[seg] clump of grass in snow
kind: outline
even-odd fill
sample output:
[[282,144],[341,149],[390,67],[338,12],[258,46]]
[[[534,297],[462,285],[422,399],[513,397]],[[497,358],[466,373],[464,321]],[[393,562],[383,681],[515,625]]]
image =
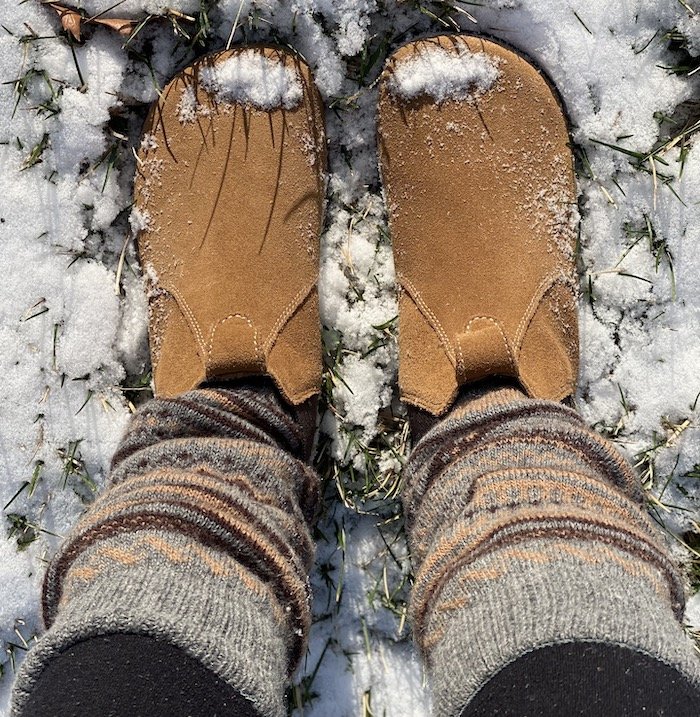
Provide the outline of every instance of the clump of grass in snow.
[[640,224],[626,223],[624,227],[625,235],[633,241],[625,250],[614,266],[610,269],[589,274],[589,296],[592,297],[592,283],[595,277],[611,273],[635,279],[650,284],[654,283],[651,280],[631,273],[625,270],[623,266],[624,261],[630,253],[643,239],[647,243],[649,252],[653,258],[655,271],[657,275],[661,266],[667,267],[671,284],[671,300],[676,301],[676,282],[672,254],[669,248],[667,239],[659,235],[647,214],[643,214],[643,220]]
[[[690,495],[687,486],[699,477],[698,466],[682,474],[678,473],[677,468],[680,458],[678,443],[684,433],[694,427],[695,417],[682,417],[672,420],[667,418],[662,420],[660,430],[654,433],[650,444],[635,455],[633,461],[635,468],[638,472],[646,495],[648,508],[653,518],[669,538],[681,546],[686,557],[684,566],[693,592],[700,590],[700,524],[692,519],[693,511],[687,506],[678,504],[673,496],[681,497]],[[658,472],[657,465],[662,455],[675,457],[673,468],[665,475]],[[689,517],[696,530],[680,534],[672,527],[675,522],[687,523]]]
[[[335,483],[340,498],[347,507],[358,512],[371,512],[379,515],[394,514],[398,509],[397,499],[400,487],[400,473],[399,466],[405,457],[408,438],[408,426],[405,417],[395,415],[389,407],[382,412],[380,428],[375,439],[368,443],[362,440],[362,428],[345,424],[342,412],[334,405],[334,387],[341,383],[350,391],[343,379],[342,361],[344,356],[354,352],[344,347],[341,336],[336,332],[325,332],[326,367],[324,372],[321,409],[332,412],[347,445],[345,457],[339,461],[331,457],[331,438],[326,436],[321,436],[317,464],[324,479]],[[387,341],[394,340],[392,333],[397,322],[393,319],[385,324],[375,327],[376,335],[366,352],[361,356],[366,357]],[[392,467],[382,469],[381,464],[386,462],[387,457],[393,458]],[[357,469],[357,455],[361,457],[361,469]]]
[[79,446],[83,439],[78,439],[69,442],[67,446],[58,450],[58,455],[63,463],[63,469],[61,477],[61,484],[62,488],[71,487],[85,502],[89,502],[93,499],[96,488],[96,483],[90,475],[80,452]]
[[371,688],[366,690],[363,694],[362,703],[362,717],[377,717],[376,713],[372,710],[371,699]]
[[412,0],[413,7],[432,21],[438,30],[442,29],[457,32],[463,31],[457,19],[466,19],[475,25],[477,24],[476,18],[468,11],[467,6],[472,5],[477,6],[482,3],[459,0]]
[[152,370],[148,370],[136,376],[127,376],[119,387],[122,392],[131,412],[135,413],[138,408],[153,397],[152,384]]
[[[688,530],[682,537],[683,541],[687,547],[690,553],[690,559],[688,565],[688,573],[691,589],[694,593],[700,591],[700,524],[696,524],[696,530],[692,532]],[[694,469],[697,479],[700,479],[700,465],[696,465]],[[691,473],[685,473],[686,477],[690,477]],[[700,645],[700,633],[698,633],[698,641]]]
[[329,648],[338,643],[331,638],[328,638],[322,651],[312,670],[301,678],[299,682],[292,685],[287,689],[287,707],[290,714],[295,710],[300,710],[302,714],[305,707],[311,705],[315,699],[319,696],[313,686],[324,658]]
[[[677,200],[683,202],[674,185],[682,176],[690,141],[700,130],[700,106],[696,103],[687,103],[676,110],[682,120],[664,115],[657,118],[662,129],[661,137],[648,152],[640,152],[625,146],[624,142],[633,136],[622,134],[615,144],[591,137],[591,142],[608,148],[629,157],[631,165],[637,170],[649,174],[653,184],[655,206],[658,189],[665,187],[674,195]],[[666,67],[669,73],[684,76],[691,76],[700,69],[700,58],[692,56],[688,50],[688,39],[676,29],[663,33],[659,31],[640,48],[635,50],[635,55],[643,52],[655,42],[664,42],[672,52],[678,56],[678,64]],[[608,189],[603,189],[611,204],[616,205]],[[670,155],[676,147],[679,151],[677,159],[671,159]]]
[[609,422],[599,421],[590,426],[599,433],[611,439],[616,439],[622,435],[625,429],[627,417],[630,415],[630,408],[621,385],[616,383],[620,398],[619,402],[621,407],[621,412],[617,419]]
[[381,569],[375,576],[375,583],[368,593],[368,601],[371,606],[376,608],[377,604],[392,613],[397,621],[397,634],[407,635],[406,624],[409,595],[413,580],[413,575],[408,569],[407,561],[398,557],[395,551],[395,546],[405,539],[405,531],[403,521],[397,518],[393,518],[378,524],[377,528],[385,547],[384,551],[376,557],[381,561]]
[[3,650],[7,657],[6,661],[0,662],[0,680],[5,674],[9,667],[13,675],[16,671],[17,665],[16,657],[18,653],[23,653],[27,652],[36,640],[36,635],[33,635],[25,637],[26,627],[25,620],[18,617],[15,621],[13,631],[17,640],[8,640],[4,641]]

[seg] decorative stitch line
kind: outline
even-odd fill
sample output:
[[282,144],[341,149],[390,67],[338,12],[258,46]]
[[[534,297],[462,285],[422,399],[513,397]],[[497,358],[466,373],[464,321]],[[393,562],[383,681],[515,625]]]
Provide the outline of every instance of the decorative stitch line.
[[231,314],[221,319],[211,328],[209,341],[207,345],[206,361],[207,367],[211,358],[211,352],[213,347],[214,337],[217,330],[227,321],[231,319],[238,318],[246,322],[253,332],[253,340],[255,355],[258,363],[262,363],[258,339],[258,331],[251,319],[243,314],[235,313],[236,314]]
[[455,367],[456,361],[454,348],[441,324],[435,315],[423,299],[420,293],[410,281],[403,274],[397,273],[397,279],[406,291],[435,332],[438,334],[444,350],[451,364]]
[[[517,371],[517,366],[515,361],[515,357],[507,337],[499,320],[493,317],[483,315],[473,317],[468,323],[466,329],[467,331],[471,331],[472,322],[479,320],[486,320],[492,323],[497,329],[502,339],[507,351],[511,367]],[[460,355],[462,351],[461,346],[458,341]]]
[[203,356],[206,356],[206,347],[203,335],[199,324],[195,316],[187,302],[176,287],[163,284],[161,288],[172,295],[183,312],[188,323],[195,337]]
[[282,330],[291,317],[296,311],[306,300],[316,286],[315,278],[310,284],[300,290],[290,302],[284,310],[271,330],[263,343],[265,354],[267,357]]

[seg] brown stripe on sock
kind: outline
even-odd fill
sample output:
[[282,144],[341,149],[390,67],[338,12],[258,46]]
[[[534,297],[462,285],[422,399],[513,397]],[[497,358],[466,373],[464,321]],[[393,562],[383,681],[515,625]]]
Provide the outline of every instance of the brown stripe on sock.
[[296,455],[302,450],[305,440],[305,434],[309,429],[309,425],[300,425],[299,421],[292,420],[288,408],[283,408],[277,401],[270,401],[267,393],[261,396],[258,390],[244,388],[240,388],[235,390],[223,389],[209,391],[205,389],[207,396],[214,394],[210,397],[221,405],[222,409],[243,417],[250,421],[263,426],[267,431],[271,426],[270,434],[275,437],[279,445],[289,450]]
[[[251,500],[290,515],[299,509],[298,503],[293,497],[294,488],[290,485],[287,490],[283,491],[262,490],[259,485],[252,482],[246,474],[242,472],[230,473],[213,469],[205,460],[198,464],[194,463],[185,471],[173,472],[172,468],[161,468],[153,469],[145,473],[130,475],[128,479],[129,490],[139,487],[145,487],[154,482],[166,481],[172,484],[188,484],[192,482],[208,486],[211,490],[217,490],[222,486],[226,488],[234,488],[242,493]],[[109,498],[114,496],[114,490]],[[185,476],[189,477],[184,483]]]
[[[588,474],[543,467],[529,468],[518,467],[506,469],[497,469],[482,473],[470,480],[456,470],[451,478],[440,481],[438,492],[452,495],[451,508],[452,520],[468,524],[475,529],[477,519],[523,507],[577,505],[586,504],[586,511],[596,511],[613,518],[618,518],[623,526],[630,521],[642,528],[651,528],[651,519],[645,513],[635,510],[636,504],[624,494]],[[425,549],[435,537],[432,523],[428,521],[420,525],[415,517],[411,527],[413,544]],[[533,500],[528,489],[536,490],[542,494]],[[494,498],[493,503],[486,500],[490,497]]]
[[[168,402],[171,412],[167,414],[164,406],[159,406],[159,416],[168,416],[169,425],[178,427],[177,434],[173,436],[162,424],[149,430],[141,430],[137,417],[112,460],[112,468],[117,467],[119,463],[138,451],[146,449],[158,442],[176,439],[185,436],[188,440],[197,436],[215,437],[222,433],[222,437],[249,440],[272,446],[276,444],[262,429],[235,416],[226,417],[221,411],[182,397],[171,399],[162,399],[163,404]],[[187,420],[179,414],[184,407],[189,413]]]
[[138,475],[153,469],[155,461],[165,461],[167,456],[167,465],[179,466],[191,471],[198,461],[211,462],[211,458],[208,454],[209,449],[216,449],[219,470],[238,471],[243,473],[253,470],[258,473],[262,470],[285,480],[289,477],[305,517],[309,521],[313,518],[318,507],[319,491],[319,479],[313,469],[277,449],[244,440],[196,437],[191,439],[185,438],[172,439],[135,453],[113,468],[112,483],[118,484],[131,479],[131,475]]
[[[42,598],[43,618],[48,628],[53,623],[61,598],[61,588],[72,563],[80,553],[101,539],[113,537],[120,534],[152,529],[176,531],[189,537],[208,547],[220,550],[230,555],[262,582],[269,585],[281,605],[289,605],[290,641],[289,655],[290,663],[296,665],[302,657],[310,625],[309,598],[306,582],[295,577],[286,570],[286,562],[275,559],[260,542],[256,540],[256,548],[262,552],[265,560],[258,561],[250,559],[244,551],[238,551],[237,547],[252,536],[239,533],[229,525],[228,536],[238,538],[240,543],[232,545],[230,540],[223,539],[212,526],[203,526],[181,514],[171,515],[164,511],[169,506],[163,506],[160,511],[151,509],[91,526],[80,535],[79,540],[72,542],[50,566],[45,579]],[[173,504],[174,508],[187,508],[186,504]],[[207,516],[213,525],[214,520]]]
[[[589,435],[586,429],[585,438],[596,438],[595,449],[601,449],[600,453],[589,450],[573,441],[571,431],[549,428],[533,428],[529,430],[517,430],[491,437],[470,434],[460,439],[455,439],[452,444],[435,451],[426,467],[420,466],[421,476],[426,476],[419,486],[415,484],[406,489],[404,504],[407,510],[407,522],[410,523],[413,515],[419,508],[417,504],[431,487],[440,480],[445,470],[454,462],[478,451],[503,449],[507,446],[527,445],[534,459],[549,447],[565,448],[573,456],[579,456],[584,463],[600,474],[608,477],[608,482],[617,487],[639,503],[643,501],[641,487],[623,458],[613,450],[602,445],[602,439],[595,434]],[[484,464],[484,470],[489,470],[488,464]]]
[[[79,553],[101,537],[100,525],[111,535],[106,526],[132,525],[136,515],[168,516],[173,509],[182,509],[178,513],[189,526],[206,521],[216,526],[216,532],[220,537],[216,544],[233,557],[241,561],[247,568],[254,569],[262,577],[272,581],[278,574],[282,582],[293,582],[288,569],[293,567],[295,575],[305,575],[305,567],[287,544],[278,536],[271,534],[260,525],[256,526],[258,532],[253,532],[246,522],[232,520],[240,506],[233,504],[227,506],[212,495],[208,506],[193,506],[191,502],[180,499],[178,492],[165,491],[165,499],[138,497],[131,501],[125,501],[108,511],[97,512],[91,522],[76,539],[68,543],[56,566],[69,566]],[[249,548],[253,554],[257,552],[261,558],[259,564],[251,561],[244,547]],[[65,573],[59,571],[55,579],[61,581]],[[246,511],[242,511],[245,518],[252,518]]]
[[[181,505],[194,512],[199,512],[203,515],[217,515],[221,526],[229,524],[229,517],[243,517],[242,525],[246,526],[246,530],[255,528],[260,538],[266,539],[282,553],[286,553],[289,561],[296,561],[295,553],[299,552],[303,565],[302,572],[311,563],[314,549],[311,540],[304,540],[297,551],[292,550],[282,537],[275,534],[239,501],[234,494],[227,494],[192,483],[187,485],[162,483],[154,486],[142,486],[131,491],[121,500],[112,503],[100,511],[96,511],[92,517],[95,522],[102,521],[109,516],[117,516],[141,505],[146,505],[164,503]],[[290,517],[286,515],[279,515],[278,519],[283,526]],[[294,533],[294,527],[290,523],[288,533]]]
[[682,618],[684,603],[684,590],[672,561],[645,536],[622,530],[618,526],[601,521],[587,520],[577,517],[561,517],[554,518],[522,517],[500,525],[473,543],[459,545],[459,550],[453,550],[454,545],[467,538],[471,530],[465,529],[456,536],[450,536],[452,545],[435,545],[431,554],[420,567],[414,584],[411,610],[415,624],[423,624],[436,596],[455,573],[478,558],[513,544],[533,538],[571,540],[587,539],[608,545],[629,555],[631,559],[644,560],[657,568],[668,584],[672,607],[678,620]]
[[[412,461],[421,464],[438,449],[442,451],[449,451],[453,443],[473,434],[483,435],[490,429],[501,425],[511,419],[521,420],[532,417],[539,417],[544,412],[542,403],[526,399],[519,401],[512,405],[506,405],[498,404],[490,408],[489,412],[475,417],[472,412],[458,405],[448,414],[449,422],[443,420],[433,432],[422,440],[413,450],[411,456]],[[546,403],[544,408],[546,412],[553,416],[557,416],[567,420],[580,420],[572,410],[562,404],[554,404]],[[462,424],[463,419],[468,419],[468,426]]]

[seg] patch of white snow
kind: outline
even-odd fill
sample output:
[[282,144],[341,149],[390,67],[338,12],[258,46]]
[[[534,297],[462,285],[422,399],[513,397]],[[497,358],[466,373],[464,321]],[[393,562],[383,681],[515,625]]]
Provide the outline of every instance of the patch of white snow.
[[[292,109],[301,102],[303,92],[301,82],[297,72],[291,67],[278,60],[269,57],[259,50],[252,49],[235,54],[219,63],[209,66],[205,66],[200,69],[199,80],[202,87],[215,95],[220,102],[241,104],[263,110],[270,110],[278,108]],[[192,112],[191,97],[190,104],[185,105],[180,114]]]
[[482,52],[472,53],[464,42],[455,41],[454,48],[447,49],[438,45],[429,44],[414,56],[398,61],[389,77],[388,84],[393,94],[408,99],[426,95],[441,103],[447,100],[472,101],[492,88],[500,75],[496,59]]

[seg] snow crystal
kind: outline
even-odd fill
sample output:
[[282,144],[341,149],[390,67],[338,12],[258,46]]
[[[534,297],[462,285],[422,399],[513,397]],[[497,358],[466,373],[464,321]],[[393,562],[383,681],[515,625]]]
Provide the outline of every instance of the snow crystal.
[[151,215],[147,210],[137,207],[133,207],[129,217],[129,221],[132,231],[134,234],[151,229],[153,224]]
[[[56,368],[71,378],[78,378],[89,374],[102,365],[105,356],[109,354],[114,341],[115,329],[119,319],[119,302],[114,290],[114,276],[104,266],[91,262],[83,262],[70,275],[70,279],[64,288],[62,327],[56,343]],[[94,307],[99,304],[100,308],[100,322],[94,322]]]
[[[301,101],[303,92],[299,76],[293,68],[256,50],[247,50],[233,55],[225,60],[214,65],[201,67],[199,75],[200,84],[207,90],[214,93],[220,102],[235,103],[252,106],[258,109],[269,110],[282,107],[292,109]],[[183,111],[183,99],[181,99],[180,118],[183,122],[182,112],[194,112],[190,104],[185,103]]]
[[686,618],[687,623],[695,625],[700,625],[700,593],[698,593],[689,600],[686,607],[685,620]]
[[149,133],[145,133],[141,140],[140,147],[141,151],[154,150],[158,148],[158,143],[154,134]]
[[109,118],[108,109],[95,104],[93,98],[73,88],[65,88],[61,98],[61,127],[51,140],[58,171],[66,172],[77,167],[82,158],[93,160],[99,157],[105,150],[106,140],[102,126]]
[[483,94],[492,88],[499,76],[498,63],[495,59],[482,52],[472,53],[465,43],[455,42],[454,48],[446,49],[437,45],[428,44],[412,57],[400,60],[392,70],[389,80],[389,89],[396,95],[409,99],[426,94],[441,103],[449,99],[458,100],[472,100]]
[[195,87],[188,85],[183,90],[176,109],[177,114],[179,121],[183,124],[194,122],[196,119],[198,110],[200,107],[197,100]]

